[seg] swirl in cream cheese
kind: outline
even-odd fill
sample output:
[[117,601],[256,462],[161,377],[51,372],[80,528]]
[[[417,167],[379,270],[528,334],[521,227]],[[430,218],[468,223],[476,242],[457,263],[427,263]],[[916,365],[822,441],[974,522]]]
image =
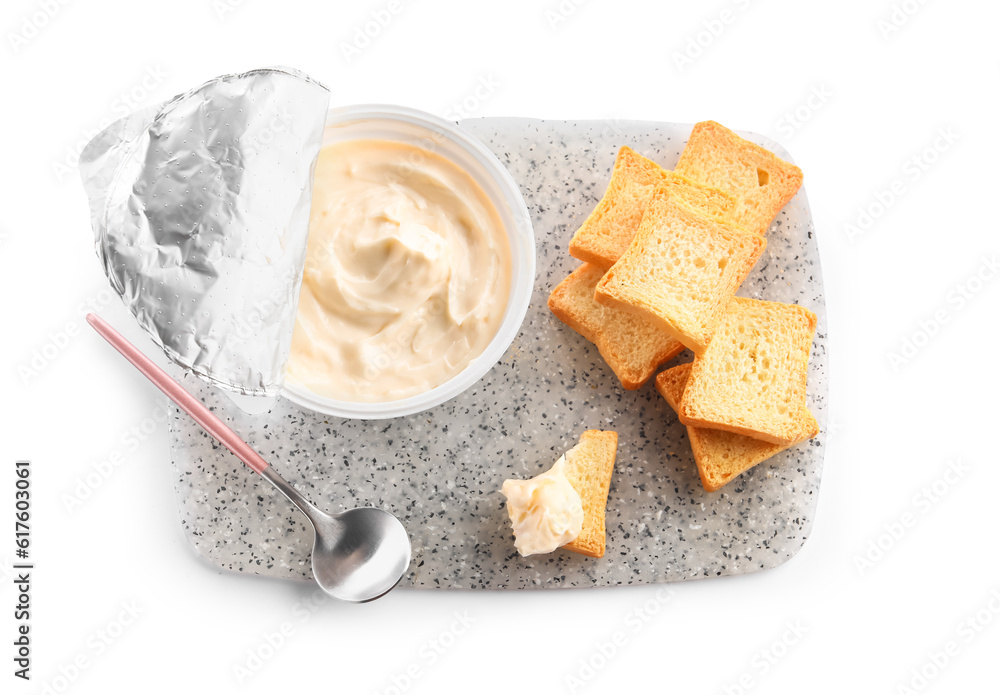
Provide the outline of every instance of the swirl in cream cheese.
[[459,373],[485,349],[499,328],[506,306],[510,283],[510,251],[503,227],[493,203],[468,173],[449,160],[407,143],[373,140],[351,140],[324,146],[316,165],[306,263],[287,373],[289,379],[323,396],[357,402],[381,402],[405,398],[430,390]]

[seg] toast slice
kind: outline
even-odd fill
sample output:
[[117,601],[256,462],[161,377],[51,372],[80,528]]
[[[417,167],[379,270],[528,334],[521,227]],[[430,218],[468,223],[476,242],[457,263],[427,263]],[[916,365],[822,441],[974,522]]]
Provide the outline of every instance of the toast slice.
[[602,357],[626,389],[631,390],[638,389],[653,375],[657,367],[679,354],[685,347],[653,320],[598,304],[593,297],[597,286],[605,271],[591,264],[584,264],[575,270],[552,291],[547,305],[556,317],[585,338],[596,345]]
[[[774,444],[731,432],[687,426],[687,430],[696,466],[704,489],[709,492],[716,491],[747,470],[789,447],[784,445]],[[664,371],[657,376],[655,384],[657,389],[675,412],[679,411],[686,384],[692,368],[691,362]],[[800,441],[816,436],[819,431],[818,425],[808,409],[807,414],[812,423],[812,428]]]
[[598,284],[594,298],[602,305],[658,319],[663,327],[678,340],[699,355],[705,351],[724,315],[728,303],[764,250],[766,243],[763,237],[700,214],[664,190],[657,190],[627,251]]
[[675,169],[676,173],[703,184],[720,189],[734,196],[737,201],[731,217],[734,224],[764,236],[779,211],[795,196],[803,181],[802,171],[795,165],[781,159],[763,147],[748,141],[716,122],[706,121],[695,125]]
[[706,186],[664,169],[654,162],[636,153],[630,147],[624,146],[619,150],[608,187],[602,199],[574,235],[569,245],[569,254],[582,261],[607,269],[616,262],[627,249],[640,223],[655,185],[669,190],[696,209],[708,215],[726,219],[734,212],[736,201],[734,197],[717,189]]
[[678,415],[684,425],[729,431],[781,445],[790,445],[800,440],[813,430],[815,423],[806,406],[806,384],[809,358],[817,320],[813,313],[797,305],[735,297],[707,350],[694,361]]
[[616,431],[587,430],[581,435],[579,443],[565,454],[566,459],[565,474],[570,483],[580,496],[584,512],[583,528],[577,538],[561,547],[590,557],[599,558],[603,556],[606,542],[605,511],[616,456],[618,437]]

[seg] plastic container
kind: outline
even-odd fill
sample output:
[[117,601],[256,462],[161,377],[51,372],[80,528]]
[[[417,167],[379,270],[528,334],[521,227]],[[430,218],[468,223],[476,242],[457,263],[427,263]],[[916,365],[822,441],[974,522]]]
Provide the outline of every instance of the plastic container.
[[511,277],[510,292],[501,325],[486,349],[459,373],[444,383],[423,393],[403,399],[376,403],[336,400],[315,393],[300,384],[286,382],[281,395],[301,407],[343,418],[381,419],[405,416],[435,407],[458,395],[480,380],[499,360],[518,334],[530,301],[535,278],[535,243],[530,216],[517,184],[504,166],[481,142],[457,125],[432,115],[405,107],[389,105],[358,105],[329,110],[323,144],[355,139],[379,139],[409,143],[448,159],[472,176],[491,200],[505,229],[511,252]]

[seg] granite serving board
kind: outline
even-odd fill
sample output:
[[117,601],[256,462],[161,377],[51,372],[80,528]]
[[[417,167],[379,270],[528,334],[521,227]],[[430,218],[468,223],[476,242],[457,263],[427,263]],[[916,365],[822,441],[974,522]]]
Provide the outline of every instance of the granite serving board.
[[[744,296],[801,304],[818,314],[818,326],[809,368],[808,402],[821,427],[820,435],[759,465],[716,493],[706,493],[701,486],[685,430],[650,382],[638,391],[624,391],[593,345],[558,321],[545,306],[549,291],[579,263],[567,255],[568,239],[603,195],[619,147],[626,144],[670,169],[675,165],[691,126],[649,122],[597,121],[578,122],[487,118],[462,122],[496,154],[519,184],[533,219],[537,245],[537,275],[531,304],[519,335],[498,364],[475,386],[446,404],[413,416],[381,421],[344,420],[304,410],[283,399],[266,415],[250,416],[195,378],[184,382],[314,503],[334,513],[365,504],[385,508],[398,516],[412,537],[412,562],[400,585],[421,588],[506,589],[633,585],[739,574],[775,567],[790,559],[804,544],[814,520],[824,452],[827,384],[826,321],[818,248],[804,190],[779,214],[770,231],[766,250],[739,293]],[[175,408],[170,421],[170,445],[182,526],[199,555],[218,568],[294,580],[310,580],[311,534],[303,517],[277,492]],[[603,558],[593,559],[564,550],[523,559],[516,553],[500,487],[506,477],[527,478],[542,472],[590,428],[617,430],[620,442],[607,507],[607,549]],[[743,134],[787,158],[781,146],[755,135]],[[692,359],[685,351],[671,365]]]

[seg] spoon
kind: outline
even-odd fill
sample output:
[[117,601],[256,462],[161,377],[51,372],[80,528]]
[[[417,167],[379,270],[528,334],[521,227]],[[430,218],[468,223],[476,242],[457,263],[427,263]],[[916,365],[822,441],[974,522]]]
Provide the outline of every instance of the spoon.
[[312,561],[313,574],[319,586],[328,594],[338,599],[353,602],[367,602],[383,596],[397,584],[409,566],[411,550],[409,538],[400,521],[390,513],[373,507],[355,508],[336,515],[330,515],[318,509],[278,474],[260,455],[199,401],[99,316],[89,313],[86,319],[94,329],[176,404],[248,466],[272,484],[308,518],[314,530]]

